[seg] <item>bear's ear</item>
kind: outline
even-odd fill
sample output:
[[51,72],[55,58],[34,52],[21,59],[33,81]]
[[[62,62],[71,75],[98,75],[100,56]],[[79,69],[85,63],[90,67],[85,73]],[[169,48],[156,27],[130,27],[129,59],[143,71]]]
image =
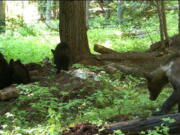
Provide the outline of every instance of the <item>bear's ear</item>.
[[14,62],[14,60],[12,58],[10,61],[10,64],[13,64]]
[[143,74],[145,78],[149,81],[151,81],[153,77],[150,73],[144,72]]
[[20,64],[21,62],[19,59],[14,62]]
[[54,55],[55,50],[51,49],[51,51]]

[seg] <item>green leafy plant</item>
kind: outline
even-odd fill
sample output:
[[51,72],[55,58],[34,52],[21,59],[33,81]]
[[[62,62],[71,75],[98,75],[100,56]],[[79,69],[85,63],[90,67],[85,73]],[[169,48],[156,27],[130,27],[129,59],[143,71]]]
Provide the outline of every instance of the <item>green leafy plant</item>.
[[168,125],[175,122],[175,120],[171,118],[167,117],[168,118],[164,118],[163,117],[162,122],[160,126],[156,126],[154,130],[149,130],[146,132],[142,131],[141,134],[144,135],[163,135],[161,134],[165,135],[169,135],[169,129]]

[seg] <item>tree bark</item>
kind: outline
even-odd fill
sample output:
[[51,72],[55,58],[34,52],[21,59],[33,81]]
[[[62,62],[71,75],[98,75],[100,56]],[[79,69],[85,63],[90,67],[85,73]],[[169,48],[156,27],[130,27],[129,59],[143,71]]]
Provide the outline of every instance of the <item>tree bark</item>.
[[95,51],[102,54],[103,55],[97,55],[96,58],[100,60],[118,60],[120,61],[125,60],[129,60],[144,59],[151,59],[152,56],[159,56],[159,53],[157,52],[152,52],[154,53],[150,52],[151,53],[147,52],[122,52],[122,53],[114,51],[110,49],[100,45],[95,45],[94,48]]
[[60,36],[61,42],[65,42],[69,45],[71,54],[69,54],[71,59],[72,63],[74,63],[85,58],[90,56],[90,51],[89,51],[87,34],[86,21],[85,2],[86,1],[60,1],[60,26],[59,24],[60,32]]
[[122,8],[123,1],[122,0],[118,0],[117,4],[118,4],[117,8],[117,12],[118,20],[119,24],[121,24],[123,19],[123,6]]
[[166,41],[167,39],[167,43],[166,47],[170,47],[168,46],[170,45],[169,38],[167,30],[167,24],[166,20],[165,7],[165,2],[164,1],[160,1],[161,3],[162,14],[163,26],[163,30]]
[[89,27],[89,22],[88,24],[89,20],[89,7],[90,1],[86,1],[86,6],[85,10],[86,14],[86,24],[87,30]]
[[0,3],[0,33],[5,32],[5,1],[1,0]]
[[159,27],[160,31],[161,45],[162,48],[165,48],[164,35],[163,29],[163,25],[162,12],[161,13],[162,9],[161,11],[161,5],[159,1],[156,1],[157,6],[156,4],[157,8],[157,9],[159,20],[159,24],[160,22]]
[[49,23],[51,19],[51,16],[52,4],[53,1],[48,0],[46,3],[46,23]]
[[[120,122],[115,124],[109,125],[108,128],[109,132],[113,132],[115,130],[120,130],[127,135],[140,135],[141,130],[142,131],[145,131],[155,129],[156,126],[160,126],[163,123],[168,126],[170,130],[169,133],[170,135],[175,134],[180,134],[180,113],[176,114],[172,114],[161,116],[153,116],[145,119],[133,120],[124,122]],[[162,120],[164,118],[170,118],[175,120],[175,122],[173,123],[169,123]]]
[[95,44],[94,47],[94,51],[95,51],[102,54],[106,54],[119,53],[117,52],[116,52],[111,49],[105,47],[101,45]]
[[38,1],[38,11],[40,15],[40,20],[43,21],[47,18],[45,17],[46,15],[46,1]]
[[[167,30],[166,16],[165,13],[164,1],[156,1],[156,5],[159,18],[160,26],[160,30],[161,44],[162,42],[161,48],[164,49],[170,45],[169,38]],[[167,40],[167,43],[164,42],[164,40]]]
[[178,10],[178,18],[179,16],[178,20],[179,19],[178,23],[178,27],[179,33],[180,35],[180,0],[178,0],[178,5],[179,9]]
[[105,11],[105,19],[109,19],[111,14],[110,13],[110,6],[109,5],[111,1],[104,1],[105,5],[107,5],[107,9]]

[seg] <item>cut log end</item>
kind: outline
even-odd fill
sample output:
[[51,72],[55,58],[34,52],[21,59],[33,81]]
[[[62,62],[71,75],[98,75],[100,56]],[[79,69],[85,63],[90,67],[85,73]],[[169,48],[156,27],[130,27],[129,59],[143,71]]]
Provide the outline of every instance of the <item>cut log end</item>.
[[19,95],[19,91],[20,89],[12,87],[8,87],[6,88],[5,88],[1,90],[0,91],[0,101],[3,101],[8,100],[13,98],[17,98]]

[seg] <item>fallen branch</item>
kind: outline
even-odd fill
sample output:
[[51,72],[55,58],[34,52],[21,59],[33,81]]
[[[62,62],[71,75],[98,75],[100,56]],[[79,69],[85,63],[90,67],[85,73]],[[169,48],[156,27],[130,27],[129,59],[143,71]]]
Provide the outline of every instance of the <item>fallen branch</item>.
[[94,46],[94,50],[99,53],[104,54],[108,54],[117,53],[119,52],[116,52],[111,49],[105,47],[101,45],[95,44]]
[[111,73],[119,72],[120,71],[126,74],[133,74],[135,76],[142,76],[143,74],[144,73],[137,68],[135,67],[130,67],[123,65],[122,65],[115,63],[110,63],[106,62],[107,64],[106,65],[108,66],[105,66],[106,71],[110,72]]
[[97,52],[101,53],[103,55],[99,55],[95,57],[99,60],[119,60],[117,61],[126,60],[131,60],[146,59],[150,59],[155,56],[156,57],[160,56],[161,55],[157,52],[150,52],[152,53],[146,52],[121,52],[123,53],[116,52],[110,49],[100,45],[95,45],[94,50]]
[[125,60],[135,60],[142,59],[140,60],[148,59],[146,60],[151,59],[152,59],[152,58],[154,55],[157,56],[160,54],[156,52],[152,53],[144,52],[125,52],[123,53],[119,53],[107,54],[103,54],[95,57],[99,60],[116,60],[120,61]]

